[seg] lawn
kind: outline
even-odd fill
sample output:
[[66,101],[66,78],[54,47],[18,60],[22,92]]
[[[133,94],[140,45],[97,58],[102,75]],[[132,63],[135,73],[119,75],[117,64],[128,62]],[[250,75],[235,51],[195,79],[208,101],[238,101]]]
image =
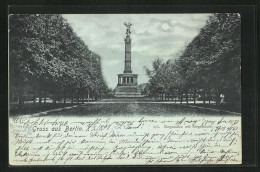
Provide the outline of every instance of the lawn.
[[17,104],[13,104],[9,105],[9,111],[11,116],[27,115],[30,114],[46,111],[59,108],[67,107],[72,106],[77,104],[65,103],[67,104],[61,103],[52,104],[54,103],[49,103],[43,104],[45,103],[40,104],[36,103],[37,104],[31,103],[25,103],[27,104],[23,104],[22,106]]
[[101,103],[95,103],[85,104],[71,109],[67,109],[60,112],[52,112],[47,115],[54,116],[122,116],[120,115],[129,116],[136,116],[141,115],[152,116],[156,116],[160,115],[165,116],[202,116],[217,116],[221,115],[226,116],[233,116],[235,115],[230,113],[224,112],[218,112],[213,110],[197,108],[198,107],[190,107],[185,105],[175,104],[152,103],[140,103],[142,102],[136,103],[132,102],[126,103],[105,103],[99,102]]
[[[116,116],[125,115],[123,116],[132,115],[156,115],[163,115],[170,116],[187,115],[191,116],[202,115],[213,115],[211,116],[220,115],[234,115],[233,113],[225,112],[226,111],[236,112],[240,112],[240,105],[232,106],[226,104],[222,104],[217,106],[214,104],[204,104],[200,103],[195,105],[189,102],[188,106],[185,102],[183,104],[166,101],[157,101],[150,99],[143,98],[141,99],[104,99],[100,101],[82,104],[77,107],[69,109],[65,109],[59,112],[49,112],[48,115],[81,116]],[[54,103],[38,104],[28,103],[21,106],[14,104],[10,105],[10,116],[28,115],[60,108],[69,107],[73,106],[78,104],[65,103],[67,104],[60,103],[52,104]],[[211,109],[217,109],[215,110],[209,110]],[[224,110],[222,111],[216,111],[218,110]]]

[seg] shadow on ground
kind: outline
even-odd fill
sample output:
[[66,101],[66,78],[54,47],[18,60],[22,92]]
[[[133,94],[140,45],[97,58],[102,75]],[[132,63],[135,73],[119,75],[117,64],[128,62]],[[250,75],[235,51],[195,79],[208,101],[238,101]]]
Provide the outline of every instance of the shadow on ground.
[[143,115],[152,116],[150,115],[159,116],[176,116],[180,115],[195,116],[199,115],[212,116],[217,116],[221,115],[226,116],[236,116],[241,115],[230,112],[224,112],[227,111],[239,112],[239,110],[236,111],[234,107],[231,108],[225,104],[218,106],[214,104],[190,104],[190,106],[185,103],[181,104],[179,101],[176,105],[173,101],[160,101],[149,98],[121,98],[117,99],[105,99],[101,101],[82,104],[78,106],[67,110],[65,107],[75,106],[69,103],[65,104],[61,103],[57,104],[48,103],[39,105],[40,104],[26,104],[21,107],[15,106],[11,106],[10,113],[11,116],[27,115],[59,108],[65,108],[60,111],[47,112],[47,115],[56,116],[114,116]]
[[213,110],[197,108],[198,107],[191,107],[184,105],[177,104],[145,103],[134,103],[128,102],[130,103],[113,103],[87,104],[71,109],[59,112],[52,112],[47,115],[57,116],[55,115],[62,116],[123,116],[127,116],[132,115],[136,116],[140,115],[153,116],[181,116],[185,115],[190,116],[221,116],[219,115],[228,116],[238,116],[231,113],[225,112],[218,112]]

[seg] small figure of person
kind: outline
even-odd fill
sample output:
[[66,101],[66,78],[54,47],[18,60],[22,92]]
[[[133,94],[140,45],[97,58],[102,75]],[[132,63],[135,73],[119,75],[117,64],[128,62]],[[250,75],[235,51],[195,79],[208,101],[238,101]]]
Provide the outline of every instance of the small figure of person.
[[221,101],[220,99],[220,103],[224,103],[224,96],[225,98],[224,94],[221,94],[220,97]]

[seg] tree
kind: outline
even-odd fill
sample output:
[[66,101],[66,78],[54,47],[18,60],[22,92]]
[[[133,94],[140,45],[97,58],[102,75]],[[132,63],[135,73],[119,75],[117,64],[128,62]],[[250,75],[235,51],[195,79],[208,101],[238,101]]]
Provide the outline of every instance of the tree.
[[240,76],[241,78],[240,69],[241,58],[240,51],[240,44],[241,40],[240,35],[240,15],[236,13],[218,13],[209,17],[209,18],[205,26],[201,29],[199,34],[187,45],[176,61],[170,61],[163,63],[159,58],[153,62],[153,69],[151,70],[147,69],[147,74],[150,78],[149,83],[151,93],[169,94],[171,91],[178,92],[182,103],[183,95],[185,95],[187,104],[190,96],[192,97],[195,104],[198,94],[203,97],[203,103],[207,100],[210,102],[212,98],[212,94],[216,95],[213,97],[218,105],[220,101],[220,94],[224,94],[226,97],[226,101],[231,103],[239,101],[241,96],[240,89]]
[[90,51],[83,41],[75,34],[70,26],[64,18],[60,15],[46,15],[42,14],[38,15],[10,15],[9,20],[10,24],[9,33],[10,54],[9,58],[10,62],[10,94],[13,100],[18,99],[21,104],[28,95],[35,95],[32,97],[39,97],[39,103],[41,103],[43,96],[46,103],[46,96],[48,95],[52,98],[54,103],[58,100],[64,99],[66,103],[66,98],[70,97],[73,100],[76,94],[79,101],[79,95],[83,95],[82,100],[84,100],[85,90],[97,92],[95,89],[98,88],[98,94],[103,93],[107,87],[102,74],[101,65],[101,57]]

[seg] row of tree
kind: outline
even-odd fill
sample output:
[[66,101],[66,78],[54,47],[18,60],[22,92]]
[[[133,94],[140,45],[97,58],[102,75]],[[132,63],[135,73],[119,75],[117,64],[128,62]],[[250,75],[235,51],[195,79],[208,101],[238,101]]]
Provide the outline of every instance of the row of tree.
[[235,13],[218,13],[209,17],[205,26],[201,29],[199,33],[185,48],[180,54],[177,60],[170,60],[165,63],[162,60],[158,59],[153,62],[153,69],[147,69],[147,74],[150,78],[149,83],[149,91],[152,96],[159,96],[163,99],[169,99],[170,97],[176,100],[184,101],[193,100],[196,104],[196,100],[200,99],[204,101],[209,101],[214,100],[219,105],[221,98],[225,97],[225,102],[240,102],[241,92],[241,55],[240,44],[241,46],[240,27],[240,15]]
[[62,100],[66,103],[68,99],[79,102],[91,97],[91,98],[96,99],[101,98],[108,90],[107,86],[103,78],[101,67],[101,57],[97,54],[88,49],[88,48],[84,43],[73,31],[71,27],[65,19],[60,15],[43,15],[45,14],[23,15],[16,14],[9,16],[9,75],[10,101],[13,102],[17,101],[21,104],[23,104],[24,100],[35,100],[37,96],[39,103],[46,102],[46,98],[51,98],[55,104],[57,100]]

